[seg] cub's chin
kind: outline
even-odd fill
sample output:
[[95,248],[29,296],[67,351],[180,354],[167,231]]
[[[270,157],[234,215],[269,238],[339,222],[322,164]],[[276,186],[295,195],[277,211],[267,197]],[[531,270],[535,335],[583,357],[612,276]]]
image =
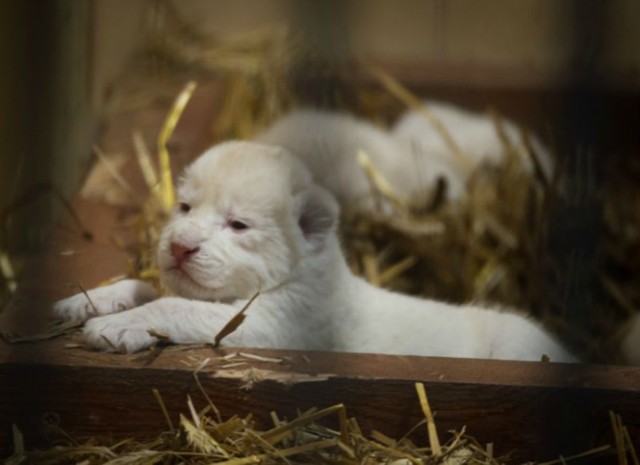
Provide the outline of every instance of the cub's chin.
[[236,300],[252,298],[255,292],[243,292],[246,286],[234,286],[230,284],[218,287],[203,284],[188,273],[181,269],[173,268],[162,271],[161,284],[175,294],[175,295],[190,299],[199,300],[221,302],[232,302]]
[[179,296],[191,299],[204,300],[221,300],[219,294],[215,289],[201,284],[184,271],[176,268],[163,271],[161,278],[161,283],[175,294]]

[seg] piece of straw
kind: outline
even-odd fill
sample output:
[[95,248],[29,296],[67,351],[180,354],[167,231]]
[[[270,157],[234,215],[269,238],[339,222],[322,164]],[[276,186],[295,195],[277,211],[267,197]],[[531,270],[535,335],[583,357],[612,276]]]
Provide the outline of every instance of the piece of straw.
[[415,265],[419,260],[414,256],[409,256],[392,265],[379,274],[378,279],[379,285],[382,286],[393,280]]
[[153,394],[160,407],[169,428],[172,432],[175,429],[172,421],[163,399],[162,398],[159,391],[155,388],[153,388],[152,391]]
[[19,428],[18,428],[16,424],[12,424],[12,432],[13,440],[14,456],[22,456],[25,454],[24,439],[23,435]]
[[101,150],[99,146],[94,145],[93,150],[96,155],[99,162],[104,166],[107,171],[111,176],[120,186],[124,190],[131,196],[135,196],[134,192],[131,186],[122,176],[118,170],[109,159],[105,153]]
[[464,173],[468,174],[473,170],[473,165],[468,156],[464,153],[450,133],[439,118],[433,114],[423,102],[413,94],[396,79],[388,73],[381,69],[376,67],[370,67],[369,69],[372,75],[379,80],[386,89],[404,103],[408,107],[417,112],[429,122],[440,135],[446,145],[454,156],[457,165]]
[[[277,455],[284,457],[317,451],[337,446],[338,439],[334,438],[319,441],[285,449],[279,450]],[[270,454],[260,454],[247,457],[233,459],[219,463],[218,465],[241,465],[258,464],[272,457]]]
[[439,456],[443,452],[440,444],[434,419],[423,383],[417,382],[415,385],[421,407],[427,421],[428,439],[434,456]]
[[590,457],[606,452],[611,449],[611,445],[605,445],[595,448],[591,449],[587,451],[573,455],[565,457],[561,457],[557,459],[550,461],[540,463],[537,465],[558,465],[564,464],[570,461]]
[[402,212],[407,211],[407,203],[395,191],[395,190],[391,184],[382,174],[377,168],[367,153],[363,150],[359,150],[357,154],[357,162],[362,169],[373,188],[387,199],[392,202],[392,204]]
[[160,173],[162,198],[162,205],[165,212],[169,212],[175,202],[175,194],[173,185],[172,172],[170,164],[170,158],[167,144],[185,108],[197,86],[195,82],[191,80],[184,88],[175,100],[169,113],[162,127],[157,141]]
[[154,165],[149,151],[140,132],[136,130],[132,135],[132,139],[134,146],[137,162],[148,189],[158,201],[162,202],[161,192],[156,169]]
[[631,438],[627,426],[622,426],[624,438],[626,441],[627,447],[633,463],[633,465],[640,465],[640,461],[637,454],[634,443]]
[[9,255],[4,251],[0,250],[0,272],[4,280],[8,290],[12,294],[17,290],[17,284],[15,271],[10,259]]
[[293,421],[272,429],[263,433],[262,437],[270,443],[275,444],[287,437],[294,431],[302,426],[318,420],[319,419],[341,411],[345,409],[344,404],[336,404],[336,405],[317,411],[301,415]]
[[621,418],[620,416],[616,414],[612,411],[608,411],[614,436],[616,450],[618,455],[618,465],[628,465],[627,455],[625,448],[625,440]]
[[214,347],[218,347],[221,341],[227,336],[235,331],[242,323],[246,317],[245,313],[251,305],[260,294],[259,290],[230,321],[223,327],[215,337],[213,342]]

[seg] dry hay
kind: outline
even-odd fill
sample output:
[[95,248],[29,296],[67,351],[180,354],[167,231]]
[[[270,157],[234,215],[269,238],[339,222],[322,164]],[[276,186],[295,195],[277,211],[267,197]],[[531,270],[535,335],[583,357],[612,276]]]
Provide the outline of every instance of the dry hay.
[[[14,454],[4,461],[5,465],[31,464],[38,465],[131,465],[180,464],[189,465],[222,464],[226,465],[269,464],[418,465],[461,465],[465,464],[494,465],[509,463],[508,457],[494,457],[494,443],[482,445],[465,433],[465,428],[448,433],[450,437],[445,443],[441,443],[424,386],[420,383],[415,383],[419,404],[426,418],[401,439],[396,440],[374,430],[368,436],[363,433],[356,418],[349,418],[345,406],[340,404],[319,410],[314,409],[301,413],[291,421],[280,419],[276,412],[271,412],[273,426],[265,430],[256,430],[252,415],[224,419],[205,391],[201,391],[208,404],[198,412],[189,396],[187,400],[188,414],[181,414],[178,427],[174,425],[159,392],[152,390],[167,421],[168,429],[149,441],[142,442],[132,439],[119,440],[95,438],[82,442],[74,440],[57,427],[51,427],[50,435],[57,438],[53,447],[46,450],[26,451],[21,431],[13,425]],[[544,465],[563,464],[585,458],[617,457],[618,465],[640,465],[627,428],[623,424],[620,416],[610,412],[610,417],[615,445],[605,445],[571,456],[563,457],[539,464]],[[424,432],[424,445],[417,444],[408,437],[419,432],[421,428]],[[323,424],[328,420],[338,427],[334,429]]]

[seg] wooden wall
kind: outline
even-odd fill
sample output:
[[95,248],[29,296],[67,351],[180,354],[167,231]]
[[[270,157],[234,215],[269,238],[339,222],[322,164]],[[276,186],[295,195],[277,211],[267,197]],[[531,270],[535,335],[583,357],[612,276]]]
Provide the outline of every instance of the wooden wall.
[[51,0],[46,2],[0,1],[0,132],[0,212],[4,211],[24,193],[37,188],[39,195],[34,195],[30,202],[16,211],[6,223],[12,232],[8,237],[0,238],[0,248],[9,246],[15,254],[38,249],[42,243],[44,226],[59,214],[62,205],[48,193],[48,186],[55,185],[66,195],[70,195],[74,190],[80,175],[82,162],[86,162],[95,126],[95,119],[88,104],[90,85],[90,3],[82,1]]
[[[381,62],[403,67],[410,73],[412,69],[429,69],[426,78],[437,84],[455,83],[466,86],[553,86],[556,79],[571,70],[575,21],[583,21],[577,16],[575,0],[487,0],[472,2],[461,0],[352,0],[348,2],[334,2],[345,16],[353,51]],[[141,29],[155,0],[94,0],[94,71],[97,93],[114,76],[141,38]],[[202,32],[226,36],[280,23],[291,18],[291,2],[286,0],[182,0],[173,2],[180,15]],[[606,13],[601,19],[606,33],[603,46],[605,70],[621,84],[637,87],[640,83],[640,35],[636,17],[640,17],[640,3],[630,0],[609,1]],[[298,10],[305,0],[298,0],[293,3]]]

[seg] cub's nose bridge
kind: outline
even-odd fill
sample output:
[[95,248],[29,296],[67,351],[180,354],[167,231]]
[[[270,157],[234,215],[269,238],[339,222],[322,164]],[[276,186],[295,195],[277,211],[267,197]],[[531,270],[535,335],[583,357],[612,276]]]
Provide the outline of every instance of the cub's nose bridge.
[[168,231],[168,238],[172,244],[173,243],[192,249],[198,247],[206,240],[208,232],[210,229],[207,224],[205,224],[201,221],[197,221],[193,219],[180,221],[172,225]]

